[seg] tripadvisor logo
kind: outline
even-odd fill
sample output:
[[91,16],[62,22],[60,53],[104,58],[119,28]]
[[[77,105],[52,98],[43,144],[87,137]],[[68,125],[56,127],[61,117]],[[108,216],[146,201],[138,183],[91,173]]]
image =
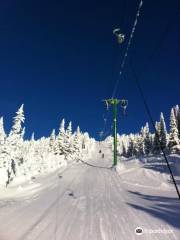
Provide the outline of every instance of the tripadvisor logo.
[[172,234],[173,232],[173,230],[171,229],[169,229],[169,227],[162,226],[157,229],[145,229],[147,228],[142,229],[141,227],[137,227],[135,230],[135,234],[137,235],[148,234]]
[[137,227],[135,230],[136,235],[142,235],[143,233],[143,229],[141,227]]

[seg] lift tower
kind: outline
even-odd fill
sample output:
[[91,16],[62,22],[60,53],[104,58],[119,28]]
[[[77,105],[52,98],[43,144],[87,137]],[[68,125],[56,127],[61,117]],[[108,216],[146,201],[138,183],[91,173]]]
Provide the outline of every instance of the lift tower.
[[113,143],[114,147],[114,157],[113,166],[116,166],[117,164],[117,113],[118,109],[117,107],[119,103],[120,105],[123,109],[123,114],[125,114],[125,111],[127,107],[128,103],[128,101],[124,99],[120,100],[115,98],[110,98],[112,99],[108,99],[104,100],[104,101],[106,105],[106,106],[108,110],[109,106],[112,106],[113,108],[113,123],[114,127],[113,131],[114,141],[113,140],[114,144]]

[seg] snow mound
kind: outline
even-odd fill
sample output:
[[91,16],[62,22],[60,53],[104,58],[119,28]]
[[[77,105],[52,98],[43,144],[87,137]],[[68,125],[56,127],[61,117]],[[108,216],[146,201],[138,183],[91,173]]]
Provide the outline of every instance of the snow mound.
[[[116,169],[123,182],[131,186],[137,186],[143,188],[159,189],[163,191],[167,191],[172,189],[173,186],[171,178],[166,164],[164,161],[163,157],[159,156],[161,157],[152,157],[141,159],[124,159],[120,161],[119,162]],[[180,178],[180,156],[178,155],[168,156],[170,164],[170,165],[176,179],[179,180]]]

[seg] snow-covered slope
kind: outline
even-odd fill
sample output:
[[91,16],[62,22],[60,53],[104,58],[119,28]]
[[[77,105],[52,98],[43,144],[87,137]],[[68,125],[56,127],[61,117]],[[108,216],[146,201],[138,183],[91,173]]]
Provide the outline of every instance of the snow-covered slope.
[[[90,158],[71,165],[65,169],[59,170],[51,174],[42,176],[25,183],[18,188],[11,188],[1,191],[0,210],[0,240],[24,240],[28,239],[57,240],[117,240],[150,239],[161,240],[180,239],[180,200],[178,200],[171,180],[161,158],[152,157],[147,159],[122,159],[116,170],[111,168],[112,162],[111,152],[105,144],[98,145]],[[177,182],[180,182],[177,167],[179,165],[180,157],[174,155],[171,159]],[[134,233],[137,227],[142,228],[143,232],[141,236]],[[104,152],[104,158],[101,157]]]

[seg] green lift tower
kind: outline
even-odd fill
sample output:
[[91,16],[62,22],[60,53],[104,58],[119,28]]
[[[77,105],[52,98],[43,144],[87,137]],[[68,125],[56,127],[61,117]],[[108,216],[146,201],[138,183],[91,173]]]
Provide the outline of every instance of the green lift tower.
[[110,98],[112,99],[108,99],[104,100],[107,108],[107,110],[109,106],[112,105],[113,109],[113,118],[114,132],[113,137],[114,135],[114,158],[113,165],[116,166],[117,164],[117,113],[118,109],[117,107],[119,103],[120,105],[123,109],[123,114],[125,114],[125,111],[127,107],[128,103],[128,101],[124,99],[120,100],[115,98]]

